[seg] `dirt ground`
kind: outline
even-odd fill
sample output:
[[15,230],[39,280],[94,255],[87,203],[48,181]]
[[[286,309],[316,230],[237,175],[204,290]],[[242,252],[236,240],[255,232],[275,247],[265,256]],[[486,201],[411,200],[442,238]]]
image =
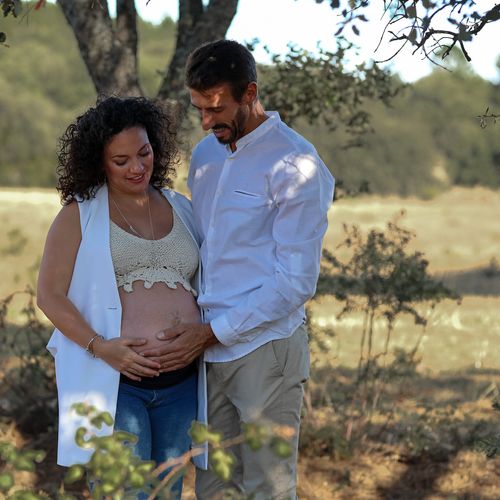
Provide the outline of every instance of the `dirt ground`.
[[[473,451],[465,451],[461,452],[448,461],[438,462],[422,459],[414,463],[408,463],[390,447],[382,447],[367,454],[363,454],[346,461],[336,461],[329,457],[301,458],[299,464],[298,498],[305,500],[465,500],[498,500],[500,496],[500,465],[498,460],[491,460]],[[37,484],[42,492],[47,482],[51,482],[60,477],[61,472],[57,466],[42,469]],[[190,467],[187,472],[182,500],[194,500],[194,468]],[[33,482],[32,474],[24,473],[22,480],[25,486],[31,486]],[[67,489],[82,499],[90,497],[76,488]]]
[[[323,453],[320,434],[313,430],[327,423],[336,423],[332,408],[318,409],[311,415],[305,414],[302,427],[309,432],[304,438],[298,468],[298,494],[300,499],[323,500],[351,500],[355,499],[392,500],[500,500],[500,458],[489,459],[475,448],[474,443],[479,437],[500,431],[499,414],[491,409],[491,398],[500,386],[500,373],[489,371],[481,373],[442,374],[431,377],[416,377],[410,387],[400,388],[392,395],[398,402],[398,412],[390,422],[381,414],[386,430],[374,433],[344,458],[335,452]],[[13,443],[20,447],[32,447],[45,449],[48,455],[38,469],[38,474],[20,473],[17,478],[18,486],[31,487],[36,491],[53,491],[54,484],[59,484],[65,470],[55,465],[56,447],[55,435],[49,433],[32,441],[21,434],[14,425],[0,427],[0,440]],[[189,467],[185,481],[183,500],[194,500],[194,468]],[[83,492],[86,485],[80,483],[66,490],[83,499],[89,496]],[[426,417],[421,405],[423,401],[431,401],[434,409]],[[416,414],[426,418],[419,423],[415,418]]]

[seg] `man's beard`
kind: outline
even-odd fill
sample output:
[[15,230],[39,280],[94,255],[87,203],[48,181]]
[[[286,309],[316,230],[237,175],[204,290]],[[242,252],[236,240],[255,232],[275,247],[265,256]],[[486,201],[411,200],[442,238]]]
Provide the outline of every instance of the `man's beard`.
[[235,142],[242,137],[245,123],[246,117],[243,111],[239,109],[236,114],[235,119],[231,121],[230,125],[221,123],[214,125],[212,128],[213,131],[219,129],[228,129],[230,132],[228,138],[222,138],[216,137],[218,141],[222,144],[231,144]]

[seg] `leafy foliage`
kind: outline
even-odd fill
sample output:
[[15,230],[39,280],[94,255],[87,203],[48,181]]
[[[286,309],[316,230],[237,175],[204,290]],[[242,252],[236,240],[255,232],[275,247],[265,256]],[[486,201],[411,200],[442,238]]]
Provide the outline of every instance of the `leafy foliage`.
[[[3,417],[16,418],[18,427],[29,435],[34,435],[45,432],[53,427],[56,419],[55,378],[53,363],[46,349],[49,332],[48,328],[39,320],[35,304],[35,295],[32,288],[28,287],[24,290],[11,293],[0,302],[0,333],[2,337],[2,355],[11,361],[9,370],[4,368],[4,375],[2,380],[3,390],[3,397],[1,401],[1,407]],[[24,304],[21,313],[22,322],[17,325],[10,324],[7,317],[9,309],[16,300],[21,300]]]
[[[468,61],[471,60],[466,48],[465,44],[472,41],[487,25],[500,20],[500,4],[481,4],[475,0],[384,0],[376,3],[383,4],[383,21],[386,25],[381,39],[387,39],[395,45],[395,49],[389,59],[395,57],[406,44],[411,45],[414,49],[414,53],[420,51],[426,58],[431,59],[435,54],[445,59],[454,48],[458,47]],[[368,0],[328,0],[332,9],[339,10],[341,19],[336,36],[350,28],[357,37],[362,29],[362,24],[369,21],[369,9],[376,2]],[[314,0],[320,4],[326,0]]]
[[261,66],[263,85],[259,88],[266,108],[279,110],[282,117],[287,124],[292,125],[299,119],[304,117],[310,125],[325,125],[330,131],[342,126],[351,137],[348,146],[360,145],[360,137],[369,130],[370,116],[366,109],[365,105],[368,100],[379,100],[387,106],[398,93],[401,87],[391,76],[389,72],[373,64],[362,63],[353,71],[347,71],[345,67],[346,53],[353,47],[344,40],[339,37],[336,52],[331,52],[318,47],[318,55],[295,46],[289,46],[289,52],[283,57],[276,55],[272,56],[272,66]]
[[[344,226],[345,239],[337,248],[347,248],[350,256],[347,261],[341,261],[329,251],[324,251],[324,266],[318,285],[318,295],[330,294],[344,306],[336,318],[341,319],[350,314],[361,314],[363,319],[360,334],[359,358],[356,378],[342,398],[331,402],[342,421],[342,426],[325,441],[331,430],[320,431],[322,445],[338,456],[347,456],[352,448],[364,440],[372,425],[372,417],[383,399],[389,382],[415,375],[418,362],[417,353],[427,325],[426,314],[418,307],[424,304],[427,311],[432,311],[439,302],[445,299],[458,299],[457,295],[427,273],[428,263],[421,252],[410,252],[408,248],[414,234],[399,225],[399,218],[388,222],[386,231],[372,230],[365,236],[357,226]],[[392,341],[396,331],[397,319],[404,315],[409,315],[415,324],[422,327],[420,336],[415,340],[414,347],[409,351],[398,349],[392,353]],[[326,344],[332,337],[332,331],[323,331],[311,323],[311,328],[316,345]],[[375,336],[381,334],[381,326],[385,322],[385,331],[382,351],[375,351]],[[388,420],[392,417],[394,409],[386,414]]]
[[40,463],[45,457],[45,452],[41,450],[17,450],[13,445],[6,443],[0,443],[0,459],[5,462],[6,466],[0,473],[0,493],[4,495],[3,498],[7,497],[9,500],[35,500],[48,498],[44,495],[39,495],[29,490],[18,489],[9,496],[7,495],[15,485],[14,475],[15,471],[22,471],[33,472],[36,468],[36,464]]
[[329,133],[317,126],[311,126],[299,120],[297,128],[307,137],[313,137],[315,146],[337,177],[343,180],[345,190],[349,192],[362,190],[377,193],[397,193],[404,196],[415,195],[429,199],[453,185],[473,186],[480,185],[496,188],[500,185],[500,148],[497,125],[483,129],[479,128],[477,116],[482,109],[496,110],[500,105],[500,87],[484,80],[473,73],[457,67],[452,74],[438,69],[427,77],[406,88],[393,99],[389,107],[371,101],[365,105],[365,110],[370,114],[373,132],[363,136],[363,147],[344,150],[341,145],[348,139],[342,130]]
[[353,311],[371,309],[392,322],[399,313],[409,313],[417,324],[425,324],[425,319],[416,309],[415,304],[426,301],[438,302],[445,298],[457,298],[455,294],[431,277],[427,271],[428,263],[423,257],[423,252],[408,253],[408,246],[415,235],[399,225],[399,220],[405,213],[401,212],[393,221],[388,222],[386,231],[372,229],[365,237],[357,226],[349,227],[344,225],[345,239],[337,248],[345,247],[353,252],[350,259],[347,263],[340,262],[331,252],[324,250],[325,261],[331,266],[330,274],[322,276],[319,286],[319,291],[333,293],[337,299],[346,303],[340,315],[348,314]]
[[[87,464],[75,464],[68,468],[64,480],[64,484],[71,484],[86,478],[92,488],[91,495],[95,500],[133,498],[139,493],[147,493],[150,498],[155,498],[161,492],[163,497],[169,498],[170,488],[175,482],[193,455],[203,452],[203,448],[197,448],[157,466],[151,461],[143,461],[133,455],[130,445],[136,443],[137,437],[127,432],[117,431],[107,436],[98,436],[83,426],[76,431],[75,440],[78,446],[94,450]],[[206,426],[198,422],[193,422],[190,431],[194,444],[202,444],[206,441],[213,448],[209,456],[211,465],[215,473],[225,482],[230,480],[235,462],[234,455],[226,449],[238,443],[247,443],[255,452],[267,444],[278,457],[288,457],[292,451],[289,443],[283,436],[291,437],[288,429],[277,426],[271,428],[258,424],[246,424],[244,433],[236,438],[223,441],[221,433],[212,431]],[[45,457],[45,452],[38,450],[20,451],[10,444],[0,443],[0,458],[6,463],[0,474],[0,491],[11,500],[50,498],[46,495],[39,495],[30,490],[12,490],[15,486],[15,471],[35,471],[36,463],[40,463]],[[88,419],[91,429],[101,429],[103,425],[112,426],[114,421],[108,412],[99,412],[96,408],[84,403],[73,404],[74,411],[79,415]],[[60,500],[75,500],[74,496],[64,492],[64,486],[60,486],[61,493],[56,496]],[[161,474],[171,467],[171,470],[161,479]]]

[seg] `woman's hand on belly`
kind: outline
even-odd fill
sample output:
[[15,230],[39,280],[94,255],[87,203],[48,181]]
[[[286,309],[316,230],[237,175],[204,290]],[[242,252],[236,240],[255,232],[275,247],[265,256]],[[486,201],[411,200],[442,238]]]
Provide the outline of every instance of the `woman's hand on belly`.
[[108,340],[98,338],[94,341],[93,350],[96,357],[102,359],[113,368],[121,373],[134,380],[140,381],[142,377],[151,377],[159,375],[160,364],[153,360],[147,358],[138,354],[136,350],[147,345],[147,340],[140,338],[116,338]]
[[133,332],[128,332],[124,333],[122,329],[122,337],[131,339],[139,337],[145,339],[145,342],[137,345],[131,346],[136,353],[143,355],[145,351],[157,348],[161,346],[166,348],[168,344],[171,340],[162,340],[161,338],[162,332],[170,330],[171,328],[193,323],[199,324],[200,322],[195,317],[195,321],[183,321],[167,322],[159,327],[146,332],[140,328],[139,328]]

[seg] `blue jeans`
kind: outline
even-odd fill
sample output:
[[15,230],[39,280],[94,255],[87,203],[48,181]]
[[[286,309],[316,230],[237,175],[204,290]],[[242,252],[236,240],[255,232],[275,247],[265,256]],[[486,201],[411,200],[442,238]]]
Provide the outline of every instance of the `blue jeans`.
[[[133,453],[143,460],[152,460],[159,464],[171,458],[178,457],[190,449],[192,439],[187,435],[192,421],[196,419],[197,403],[197,374],[195,373],[183,382],[163,389],[146,389],[136,387],[120,382],[115,420],[115,429],[125,431],[134,434],[138,437],[138,441],[133,447]],[[172,488],[172,498],[180,500],[182,489],[182,476]],[[137,498],[148,498],[141,494]],[[167,474],[168,469],[161,477]]]

